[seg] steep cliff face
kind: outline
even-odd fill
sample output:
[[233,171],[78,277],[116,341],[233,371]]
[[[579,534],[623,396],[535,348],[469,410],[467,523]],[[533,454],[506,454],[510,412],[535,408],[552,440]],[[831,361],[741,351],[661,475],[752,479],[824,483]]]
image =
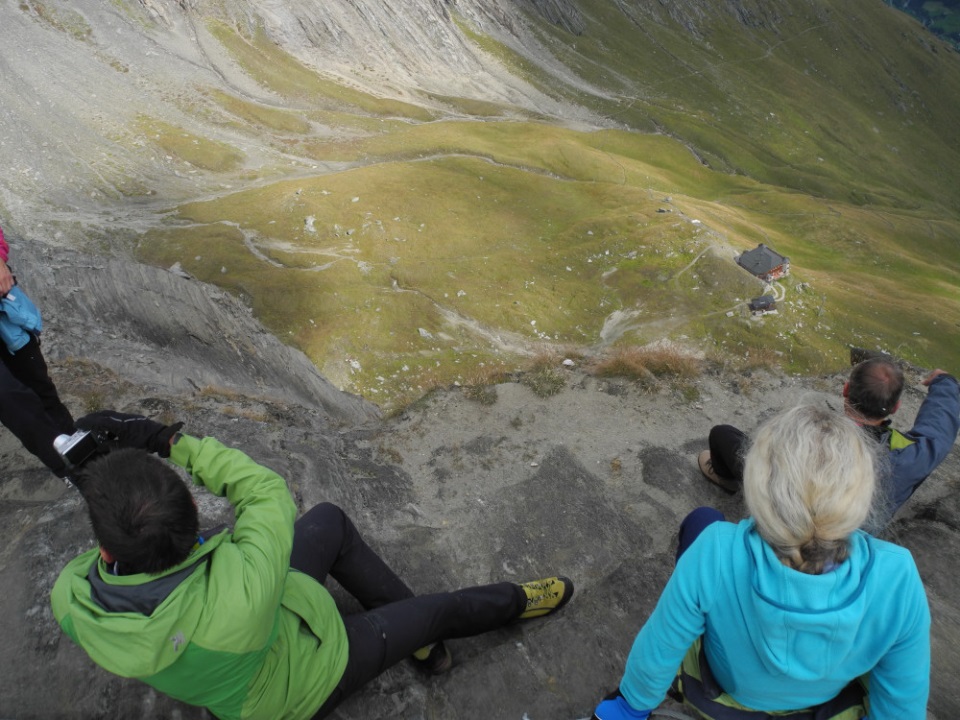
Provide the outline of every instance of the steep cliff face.
[[558,25],[574,35],[580,35],[584,29],[583,15],[577,5],[570,0],[528,0],[531,6],[541,15],[550,22]]
[[329,73],[373,93],[402,98],[431,107],[438,107],[431,96],[469,98],[508,104],[520,111],[533,112],[591,126],[610,124],[595,113],[546,92],[496,53],[478,46],[465,29],[493,39],[541,66],[558,79],[590,88],[591,93],[604,93],[602,88],[589,86],[545,45],[537,20],[544,20],[574,36],[584,32],[584,14],[572,0],[495,0],[486,3],[473,0],[446,0],[383,2],[360,0],[338,3],[318,3],[314,0],[256,3],[245,0],[229,3],[198,0],[184,11],[198,23],[204,18],[220,18],[252,35],[261,30],[274,42],[320,72]]
[[[175,3],[138,0],[116,3],[49,1],[41,3],[3,3],[0,10],[0,152],[5,170],[0,180],[0,207],[4,221],[29,231],[43,221],[73,224],[73,232],[89,237],[136,233],[154,204],[189,197],[224,187],[201,172],[181,171],[168,153],[157,152],[144,142],[144,119],[159,120],[204,137],[241,146],[250,170],[290,161],[281,152],[238,136],[230,118],[209,104],[209,93],[222,91],[271,108],[291,107],[290,100],[265,87],[210,32],[217,27],[240,29],[248,37],[263,37],[323,76],[374,95],[409,100],[428,108],[445,106],[434,98],[443,96],[482,99],[527,112],[566,118],[590,127],[600,122],[594,113],[542,92],[466,39],[455,18],[460,15],[483,30],[536,54],[541,45],[529,32],[529,19],[512,3],[366,2],[321,3],[310,0],[257,3],[240,0],[226,3],[203,0]],[[557,3],[549,10],[560,24],[575,23],[576,15],[560,11],[571,6]],[[540,53],[560,73],[575,77],[541,48]],[[320,137],[344,132],[318,123],[315,129]],[[99,212],[113,205],[113,222],[109,227]]]
[[[235,186],[243,178],[202,168],[182,169],[167,151],[156,151],[150,133],[156,120],[208,140],[235,146],[244,156],[243,169],[252,174],[285,165],[304,170],[310,163],[282,133],[275,146],[250,140],[250,132],[272,130],[253,121],[246,129],[214,99],[218,92],[269,109],[317,110],[315,101],[283,94],[258,74],[257,61],[244,65],[224,41],[224,34],[266,43],[343,88],[410,104],[431,120],[470,115],[463,107],[478,102],[500,117],[541,118],[585,129],[627,127],[679,133],[693,146],[711,144],[709,126],[720,124],[715,154],[729,153],[728,135],[746,115],[756,126],[752,141],[763,143],[761,157],[810,140],[803,132],[817,125],[811,114],[789,140],[767,139],[760,120],[770,114],[738,104],[747,87],[756,86],[757,101],[778,96],[780,77],[791,68],[808,76],[794,79],[779,114],[810,111],[804,96],[839,90],[848,97],[881,84],[845,115],[869,114],[877,123],[890,115],[890,96],[911,125],[952,117],[923,86],[924,78],[943,78],[938,93],[949,95],[958,85],[933,39],[918,48],[920,34],[889,8],[830,0],[749,0],[654,2],[647,0],[489,0],[372,1],[251,0],[126,0],[119,2],[48,0],[0,4],[0,155],[5,171],[0,178],[0,207],[8,223],[21,223],[25,233],[44,219],[70,228],[85,240],[139,232],[155,207]],[[311,136],[337,139],[357,132],[325,114],[310,119]],[[903,56],[889,63],[889,77],[884,78],[874,49],[894,42]],[[863,83],[842,88],[844,67],[855,68]],[[726,157],[724,167],[744,169],[745,160]],[[817,141],[835,153],[848,142]],[[805,86],[822,73],[824,87]],[[690,119],[707,124],[690,130]],[[274,61],[260,58],[260,69]]]
[[214,287],[174,273],[119,259],[112,260],[47,246],[20,245],[16,236],[11,238],[12,258],[24,288],[42,309],[46,319],[47,355],[53,359],[74,358],[94,362],[133,382],[174,392],[220,390],[300,404],[323,411],[332,423],[355,427],[380,416],[375,405],[341,392],[320,375],[316,368],[304,354],[283,344],[265,330],[235,298]]

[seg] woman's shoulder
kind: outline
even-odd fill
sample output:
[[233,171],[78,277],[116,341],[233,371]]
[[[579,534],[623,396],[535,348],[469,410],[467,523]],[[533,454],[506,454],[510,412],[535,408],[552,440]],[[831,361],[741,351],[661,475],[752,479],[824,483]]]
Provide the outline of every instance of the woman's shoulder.
[[850,559],[861,562],[870,577],[889,586],[905,582],[922,587],[922,582],[913,556],[907,548],[875,537],[863,531],[856,531],[850,538]]
[[750,533],[753,523],[749,520],[744,520],[737,522],[724,520],[712,523],[703,529],[696,541],[687,552],[694,550],[695,555],[707,558],[707,562],[716,563],[719,558],[735,555],[742,549],[744,542],[744,537]]
[[742,538],[750,534],[754,526],[753,522],[750,518],[738,521],[725,520],[711,523],[703,529],[700,535],[705,540],[700,544],[718,548],[723,548],[742,543]]

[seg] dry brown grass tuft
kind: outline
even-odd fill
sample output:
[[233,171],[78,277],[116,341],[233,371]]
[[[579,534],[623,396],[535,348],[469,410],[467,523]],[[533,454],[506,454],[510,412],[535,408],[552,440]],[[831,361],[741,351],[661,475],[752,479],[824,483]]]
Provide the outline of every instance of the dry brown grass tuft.
[[654,347],[642,348],[632,347],[620,348],[593,361],[587,368],[590,373],[599,377],[620,377],[647,382],[655,378],[668,377],[683,379],[691,379],[699,376],[703,369],[703,362],[674,346],[663,345]]
[[510,374],[504,365],[496,364],[486,364],[476,368],[462,385],[462,394],[468,399],[478,402],[482,405],[494,405],[497,399],[496,385],[505,382],[510,379]]
[[468,377],[464,385],[476,386],[481,385],[496,385],[509,381],[511,373],[505,365],[487,363],[482,366],[475,368]]

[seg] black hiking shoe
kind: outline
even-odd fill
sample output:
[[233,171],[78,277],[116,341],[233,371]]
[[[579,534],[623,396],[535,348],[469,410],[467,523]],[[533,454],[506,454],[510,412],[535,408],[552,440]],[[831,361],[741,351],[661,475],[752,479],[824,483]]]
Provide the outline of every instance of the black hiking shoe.
[[714,470],[711,455],[709,450],[704,450],[698,457],[698,463],[700,471],[706,478],[729,494],[734,494],[740,489],[742,484],[733,479],[723,477]]

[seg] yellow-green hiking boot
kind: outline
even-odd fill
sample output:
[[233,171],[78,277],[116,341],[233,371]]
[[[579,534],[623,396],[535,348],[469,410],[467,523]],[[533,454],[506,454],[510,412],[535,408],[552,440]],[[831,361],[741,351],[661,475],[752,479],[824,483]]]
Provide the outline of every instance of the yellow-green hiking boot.
[[573,594],[574,588],[572,581],[568,578],[559,576],[523,583],[519,585],[526,595],[526,610],[517,618],[521,620],[538,618],[554,612],[563,607],[569,601]]

